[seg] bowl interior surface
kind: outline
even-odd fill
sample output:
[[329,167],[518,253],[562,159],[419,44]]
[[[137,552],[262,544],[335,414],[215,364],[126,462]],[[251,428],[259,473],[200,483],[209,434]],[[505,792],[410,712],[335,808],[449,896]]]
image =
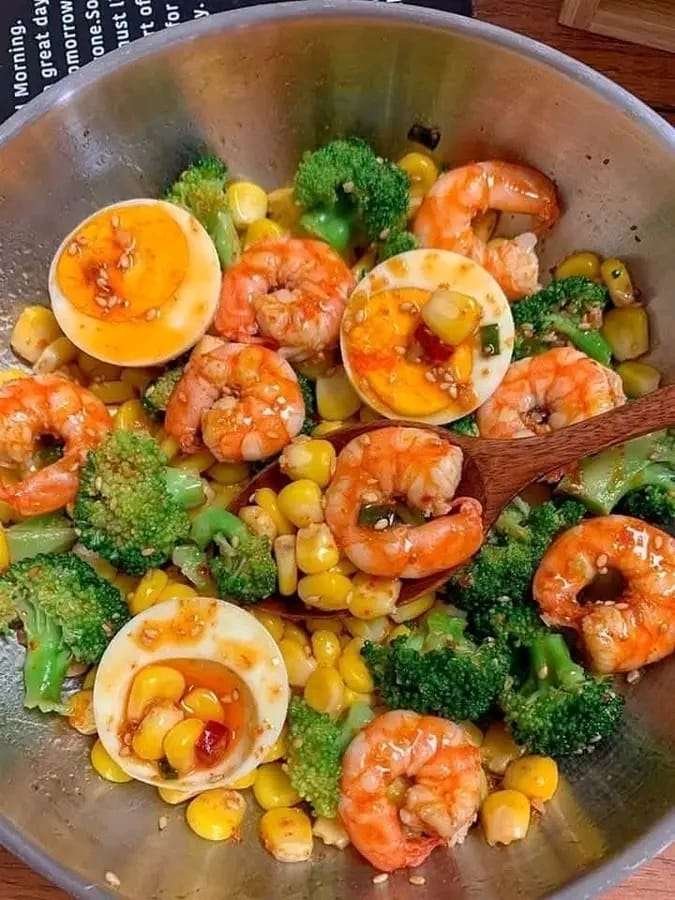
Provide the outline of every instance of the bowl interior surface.
[[[3,224],[0,246],[0,322],[6,363],[11,325],[22,305],[47,302],[47,272],[52,254],[67,231],[95,209],[118,199],[157,195],[197,149],[208,147],[228,161],[233,171],[272,188],[286,184],[302,151],[339,134],[361,134],[394,159],[413,146],[405,137],[414,121],[440,127],[442,135],[435,157],[448,164],[489,157],[529,162],[557,180],[566,211],[544,246],[544,267],[579,248],[625,258],[650,308],[655,362],[672,381],[675,365],[672,349],[675,210],[675,138],[666,125],[619,89],[554,52],[489,26],[431,12],[376,4],[329,2],[260,8],[217,17],[168,32],[121,51],[54,89],[0,130],[0,196]],[[103,783],[88,767],[88,743],[59,720],[27,712],[21,706],[20,652],[14,643],[0,643],[0,835],[8,845],[79,897],[100,896],[110,870],[122,881],[116,895],[128,898],[261,898],[420,897],[403,874],[374,887],[373,870],[352,851],[337,853],[317,842],[311,864],[279,865],[260,846],[252,800],[241,844],[209,845],[187,831],[181,807],[166,807],[151,787]],[[590,895],[675,836],[671,807],[675,798],[675,719],[670,700],[675,661],[657,665],[627,690],[627,721],[616,739],[590,756],[565,764],[562,787],[523,843],[491,850],[475,832],[457,852],[435,852],[423,869],[428,897],[535,898],[555,891],[574,898]],[[169,827],[159,832],[158,816],[168,815]]]

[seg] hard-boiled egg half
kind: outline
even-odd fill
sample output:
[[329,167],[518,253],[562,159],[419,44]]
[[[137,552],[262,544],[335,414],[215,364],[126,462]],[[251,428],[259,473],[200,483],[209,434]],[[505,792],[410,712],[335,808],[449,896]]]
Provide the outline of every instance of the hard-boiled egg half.
[[280,735],[286,716],[289,696],[288,677],[279,649],[267,630],[247,611],[212,597],[165,601],[138,614],[117,633],[102,656],[96,675],[93,703],[98,736],[108,753],[133,779],[190,793],[232,783],[255,769]]
[[162,200],[136,199],[110,205],[86,219],[65,238],[55,255],[49,272],[49,290],[53,311],[63,332],[77,347],[99,360],[122,366],[140,366],[161,364],[179,355],[195,343],[207,330],[217,307],[221,281],[221,271],[216,249],[204,228],[188,211]]
[[482,266],[463,256],[446,250],[420,249],[400,254],[375,267],[355,288],[342,322],[341,347],[345,369],[362,400],[383,416],[437,424],[449,423],[473,411],[495,391],[510,364],[515,329],[508,301],[494,278]]

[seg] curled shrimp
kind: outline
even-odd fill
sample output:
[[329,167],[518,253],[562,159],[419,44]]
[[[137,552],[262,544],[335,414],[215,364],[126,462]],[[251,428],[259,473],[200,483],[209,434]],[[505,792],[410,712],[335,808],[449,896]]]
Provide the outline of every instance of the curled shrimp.
[[[393,426],[383,428],[358,436],[348,443],[339,455],[334,476],[326,492],[325,517],[337,543],[353,564],[368,574],[393,577],[419,578],[459,565],[479,549],[483,539],[481,503],[472,498],[453,498],[462,472],[462,451],[431,431],[411,427]],[[410,507],[434,518],[419,525],[400,524],[379,529],[379,521],[371,528],[358,523],[362,504],[385,504],[394,498],[403,498]]]
[[181,379],[173,390],[166,410],[165,431],[176,439],[184,452],[195,452],[205,445],[218,460],[226,462],[263,459],[277,453],[300,431],[304,418],[304,404],[297,378],[290,365],[275,352],[260,345],[231,343],[193,355]]
[[509,299],[516,299],[538,289],[539,264],[535,253],[536,235],[529,232],[512,239],[497,238],[488,242],[473,228],[475,220],[489,210],[532,215],[537,220],[536,233],[543,231],[555,225],[560,213],[555,187],[551,180],[535,169],[501,161],[486,161],[455,168],[440,176],[424,199],[416,216],[413,229],[422,246],[455,251],[471,258],[489,271],[500,285]]
[[552,349],[536,356],[523,359],[511,364],[502,382],[495,392],[477,411],[477,422],[482,437],[501,439],[527,437],[545,434],[597,415],[624,404],[626,400],[619,375],[574,348],[563,347]]
[[299,360],[308,358],[337,345],[341,320],[347,299],[354,286],[354,277],[339,255],[323,242],[306,239],[283,238],[258,243],[245,251],[239,262],[226,272],[223,279],[219,305],[214,322],[216,331],[226,339],[242,342],[260,341],[272,345],[284,357]]
[[[602,673],[631,671],[660,659],[675,651],[675,539],[666,533],[637,519],[616,514],[586,520],[561,535],[544,555],[533,581],[533,594],[547,623],[574,628],[579,633],[594,669]],[[620,573],[624,585],[613,600],[580,603],[578,594],[599,575],[611,570]]]
[[47,513],[62,508],[75,499],[79,482],[79,470],[88,452],[99,445],[112,426],[111,418],[104,404],[90,392],[73,382],[59,375],[43,375],[17,379],[0,387],[0,466],[10,469],[31,468],[31,460],[38,451],[41,438],[52,437],[63,442],[63,454],[57,461],[29,474],[17,483],[0,477],[0,499],[7,503],[20,515],[31,516]]
[[[354,738],[343,757],[339,814],[354,846],[376,868],[386,871],[421,865],[436,846],[461,844],[476,816],[481,794],[481,767],[479,750],[469,742],[462,727],[448,720],[407,711],[392,711],[379,716]],[[388,795],[388,790],[399,777],[413,782],[406,792],[400,809]]]

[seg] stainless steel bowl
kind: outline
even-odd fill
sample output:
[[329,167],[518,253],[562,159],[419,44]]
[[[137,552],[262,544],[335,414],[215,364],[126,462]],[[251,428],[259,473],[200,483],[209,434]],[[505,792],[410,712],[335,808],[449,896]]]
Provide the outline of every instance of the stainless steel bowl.
[[[675,209],[675,131],[638,101],[596,73],[550,49],[489,25],[435,12],[351,1],[266,6],[200,20],[126,47],[50,89],[0,129],[0,198],[3,225],[0,247],[0,308],[5,336],[21,305],[45,300],[49,259],[64,233],[96,207],[127,197],[157,194],[195,148],[206,144],[227,159],[234,170],[273,188],[289,178],[301,151],[337,134],[358,132],[395,157],[407,149],[407,129],[418,120],[442,129],[438,158],[451,163],[488,156],[526,160],[557,178],[566,212],[547,243],[547,261],[577,248],[591,247],[626,258],[650,306],[655,340],[654,359],[664,370],[675,371],[672,351]],[[404,874],[374,887],[371,869],[354,853],[317,849],[310,864],[278,865],[259,846],[252,807],[241,845],[210,845],[193,836],[183,824],[183,811],[163,805],[153,790],[139,785],[112,786],[89,770],[87,742],[61,722],[22,710],[18,648],[5,645],[0,650],[0,838],[11,850],[77,897],[106,897],[105,872],[114,872],[122,883],[116,895],[131,898],[304,898],[431,897],[532,898],[551,893],[576,900],[600,891],[675,838],[675,721],[671,698],[675,660],[654,667],[629,689],[627,724],[611,745],[566,767],[563,785],[524,843],[491,850],[476,833],[455,853],[436,851],[423,869],[427,889],[410,886]],[[168,815],[168,828],[158,831],[158,816]]]

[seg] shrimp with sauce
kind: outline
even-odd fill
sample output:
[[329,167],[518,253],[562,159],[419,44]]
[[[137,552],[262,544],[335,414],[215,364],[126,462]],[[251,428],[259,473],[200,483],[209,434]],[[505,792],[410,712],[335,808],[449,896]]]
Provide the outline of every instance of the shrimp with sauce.
[[[459,565],[479,549],[483,539],[482,506],[475,498],[454,498],[461,477],[463,456],[460,449],[432,432],[413,427],[393,426],[383,428],[358,436],[348,443],[338,456],[335,473],[326,493],[325,517],[337,543],[353,564],[368,574],[393,577],[419,578]],[[410,507],[434,518],[419,525],[401,524],[388,527],[386,519],[375,523],[373,528],[358,523],[362,504],[384,504],[397,497],[403,498]]]
[[[481,796],[481,767],[479,750],[469,742],[463,728],[448,720],[407,711],[392,711],[379,716],[354,738],[343,757],[339,814],[354,846],[376,868],[387,871],[420,865],[437,846],[461,844],[476,816]],[[399,808],[389,794],[398,779],[407,779],[412,782],[405,793]]]
[[481,437],[505,439],[543,435],[610,410],[626,402],[620,375],[573,348],[563,347],[552,349],[536,356],[523,359],[511,364],[501,384],[493,394],[477,411],[477,420]]
[[425,197],[415,218],[413,229],[422,247],[451,250],[469,257],[486,268],[500,285],[509,299],[515,299],[538,290],[539,264],[535,252],[536,234],[528,232],[512,239],[497,238],[487,241],[475,226],[477,220],[489,210],[532,215],[537,221],[535,232],[539,233],[553,227],[560,213],[555,186],[551,180],[534,168],[495,160],[466,165],[449,171],[439,177]]
[[181,379],[174,389],[168,403],[165,421],[165,431],[176,439],[184,452],[193,453],[205,445],[219,461],[228,462],[260,460],[279,452],[301,429],[304,419],[304,404],[297,378],[289,364],[274,351],[260,345],[231,343],[192,356]]
[[[0,467],[10,470],[28,469],[29,473],[18,481],[0,476],[0,499],[10,505],[15,512],[24,516],[40,515],[60,509],[75,499],[79,482],[79,471],[89,450],[98,446],[112,427],[112,420],[104,404],[93,394],[76,383],[58,375],[39,375],[11,381],[0,387]],[[40,439],[50,436],[63,443],[63,453],[59,459],[41,469],[30,471],[33,459],[39,450]]]
[[240,260],[224,274],[219,305],[214,322],[216,331],[224,338],[240,342],[264,342],[275,348],[285,358],[303,360],[336,346],[339,338],[340,324],[347,300],[355,284],[354,276],[338,254],[325,243],[308,239],[282,238],[258,243],[246,250]]
[[[627,672],[659,660],[675,651],[675,539],[668,534],[638,519],[619,515],[609,515],[583,521],[557,538],[543,557],[533,582],[533,594],[545,620],[549,625],[569,627],[578,631],[594,669],[601,673]],[[579,593],[599,575],[613,570],[622,576],[624,586],[613,600],[580,603]]]

